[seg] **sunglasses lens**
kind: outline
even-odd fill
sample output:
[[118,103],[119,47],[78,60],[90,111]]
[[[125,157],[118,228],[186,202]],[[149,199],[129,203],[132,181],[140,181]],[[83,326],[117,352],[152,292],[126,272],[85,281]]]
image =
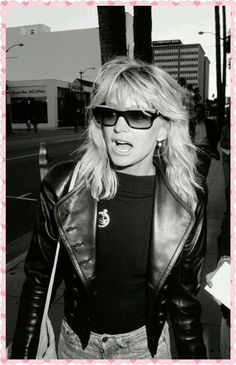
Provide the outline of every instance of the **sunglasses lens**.
[[134,128],[139,129],[143,129],[150,128],[152,125],[152,114],[151,114],[147,112],[137,111],[129,111],[125,112],[125,115],[128,120],[131,127]]
[[92,111],[95,119],[100,125],[103,121],[103,113],[101,109],[99,108],[94,108]]
[[112,126],[115,124],[117,117],[116,113],[114,110],[106,108],[100,108],[98,107],[93,109],[93,113],[96,120],[99,124],[102,124],[106,126]]

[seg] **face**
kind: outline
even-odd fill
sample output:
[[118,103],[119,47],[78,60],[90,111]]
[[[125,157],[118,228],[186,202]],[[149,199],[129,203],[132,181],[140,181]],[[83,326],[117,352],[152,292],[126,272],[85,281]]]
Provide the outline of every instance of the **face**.
[[[129,126],[123,116],[120,116],[114,126],[103,126],[103,134],[109,156],[118,171],[129,174],[142,176],[155,174],[155,169],[153,163],[153,156],[157,141],[160,137],[161,127],[163,121],[159,116],[155,119],[151,128],[147,129],[134,129]],[[112,98],[105,103],[114,108],[127,110],[136,108],[141,109],[133,102],[131,96],[126,99],[125,105],[118,105],[115,98]],[[146,107],[146,109],[150,109],[150,107]],[[145,110],[145,105],[143,107]]]

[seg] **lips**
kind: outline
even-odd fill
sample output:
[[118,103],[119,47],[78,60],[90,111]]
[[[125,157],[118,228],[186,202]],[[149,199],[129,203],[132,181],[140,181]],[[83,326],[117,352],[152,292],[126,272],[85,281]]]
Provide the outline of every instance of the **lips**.
[[119,154],[125,154],[130,152],[133,147],[133,145],[129,142],[128,141],[115,139],[115,140],[111,141],[114,143],[112,143],[113,147],[113,151]]
[[133,146],[130,142],[123,140],[118,140],[116,139],[112,141],[118,146],[128,146],[133,147]]

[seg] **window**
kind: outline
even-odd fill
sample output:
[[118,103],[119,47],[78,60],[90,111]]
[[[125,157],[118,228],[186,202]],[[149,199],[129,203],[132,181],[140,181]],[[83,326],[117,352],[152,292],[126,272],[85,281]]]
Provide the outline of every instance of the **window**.
[[11,99],[12,107],[12,122],[15,123],[22,124],[26,124],[26,123],[28,119],[33,120],[34,120],[38,123],[42,123],[44,124],[48,123],[47,116],[47,101],[46,97],[36,97],[30,98],[24,97],[26,98],[13,98]]

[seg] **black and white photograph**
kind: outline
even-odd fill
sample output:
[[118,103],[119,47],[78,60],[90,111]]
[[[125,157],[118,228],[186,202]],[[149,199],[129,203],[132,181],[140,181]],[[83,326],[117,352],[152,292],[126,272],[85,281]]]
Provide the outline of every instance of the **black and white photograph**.
[[232,294],[233,281],[231,255],[231,217],[232,195],[230,165],[233,112],[234,52],[233,44],[235,3],[195,2],[180,1],[175,5],[162,1],[154,3],[139,3],[51,2],[32,2],[5,2],[1,9],[5,24],[6,102],[6,259],[6,359],[111,360],[218,360],[235,359],[233,322],[230,316],[235,309]]

